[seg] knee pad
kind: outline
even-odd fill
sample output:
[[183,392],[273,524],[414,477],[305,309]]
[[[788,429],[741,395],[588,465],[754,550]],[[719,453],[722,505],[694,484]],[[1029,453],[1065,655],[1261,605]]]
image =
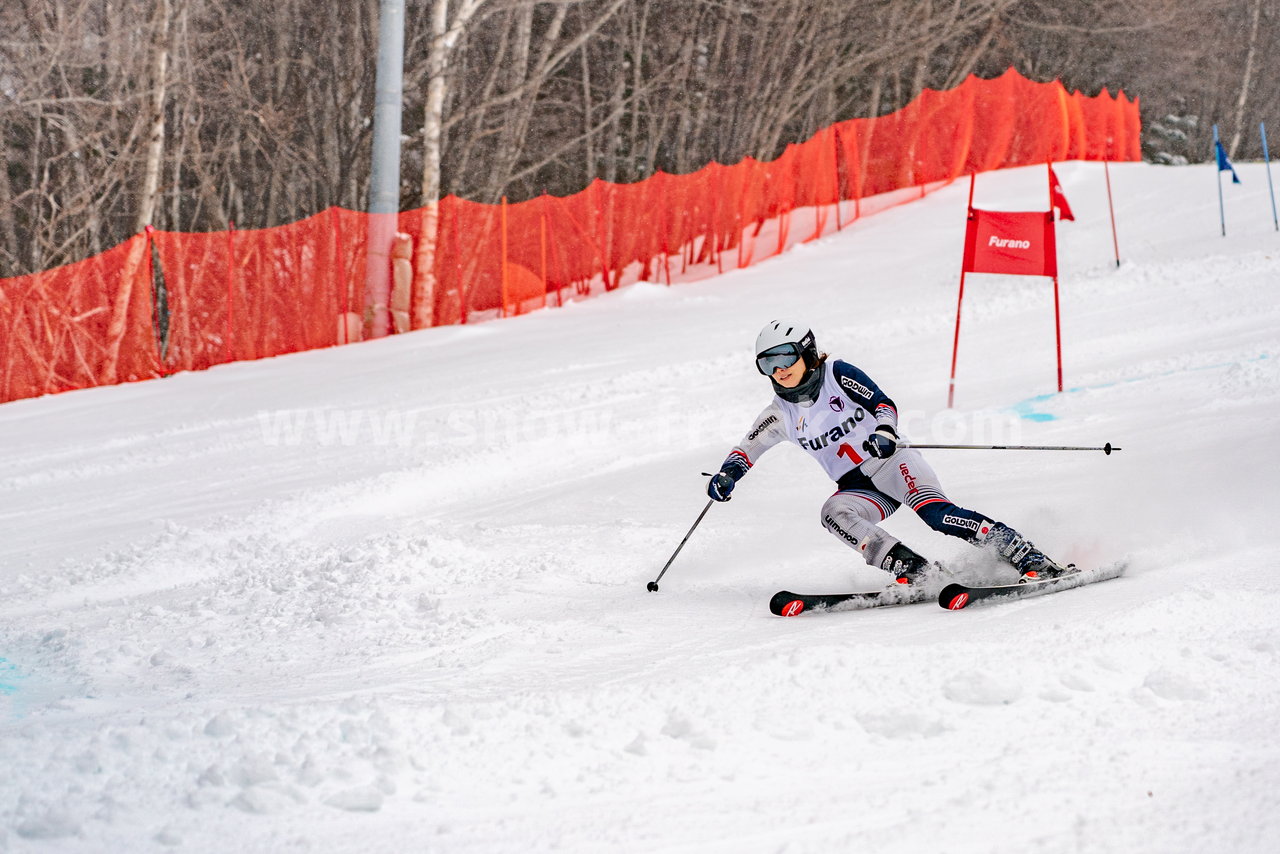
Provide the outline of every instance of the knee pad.
[[858,490],[849,490],[836,493],[828,498],[822,507],[821,514],[825,526],[827,518],[842,513],[850,513],[872,524],[877,524],[893,513],[896,508],[896,503],[889,503],[893,500],[873,492]]

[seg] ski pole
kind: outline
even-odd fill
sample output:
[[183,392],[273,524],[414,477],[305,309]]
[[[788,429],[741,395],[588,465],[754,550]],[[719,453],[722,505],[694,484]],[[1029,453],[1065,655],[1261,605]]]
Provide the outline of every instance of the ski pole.
[[647,584],[648,591],[653,592],[658,592],[658,582],[669,568],[689,538],[700,523],[714,502],[714,499],[709,499],[706,505],[667,563],[658,575],[656,579]]
[[1085,446],[1049,446],[1027,445],[981,445],[900,443],[897,447],[904,448],[929,449],[960,449],[983,450],[1027,450],[1050,451],[1101,451],[1108,456],[1114,451],[1123,450],[1118,447],[1114,447],[1108,442],[1103,447]]

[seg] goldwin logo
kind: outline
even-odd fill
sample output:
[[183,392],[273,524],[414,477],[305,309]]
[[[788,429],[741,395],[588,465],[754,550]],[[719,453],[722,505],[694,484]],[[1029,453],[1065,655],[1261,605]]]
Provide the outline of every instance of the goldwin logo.
[[1031,249],[1031,243],[1029,240],[1009,239],[1000,237],[996,235],[992,235],[989,240],[988,247],[1027,249]]
[[867,387],[849,377],[842,376],[840,379],[841,384],[865,400],[870,400],[873,396],[871,390]]
[[755,427],[747,436],[747,440],[750,441],[755,440],[761,432],[765,430],[769,425],[776,422],[777,418],[775,415],[771,415]]
[[856,548],[859,544],[857,538],[852,535],[840,527],[838,523],[828,514],[824,516],[824,522],[829,529],[838,536],[844,539]]

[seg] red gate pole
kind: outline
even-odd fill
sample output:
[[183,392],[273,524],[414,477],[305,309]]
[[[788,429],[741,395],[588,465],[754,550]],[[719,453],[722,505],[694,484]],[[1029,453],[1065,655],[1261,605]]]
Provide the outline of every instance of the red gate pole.
[[1057,357],[1057,375],[1058,393],[1063,392],[1062,338],[1061,333],[1059,301],[1059,280],[1056,274],[1053,278],[1054,290],[1055,325]]
[[957,307],[953,347],[953,355],[951,363],[947,408],[952,408],[954,403],[955,378],[957,366],[961,311],[963,301],[966,272],[962,270]]
[[1117,234],[1111,185],[1108,162],[1104,159],[1104,172],[1106,179],[1111,224],[1113,235],[1113,243],[1115,254],[1115,259],[1117,268],[1121,265]]
[[[957,307],[951,367],[948,392],[948,401],[947,408],[952,408],[954,403],[954,393],[958,356],[958,346],[960,330],[960,324],[967,264],[962,260],[962,269]],[[966,260],[968,255],[969,226],[968,221],[972,214],[972,204],[976,179],[976,173],[971,173],[971,181],[967,206],[966,229]]]
[[[1056,260],[1056,233],[1054,243],[1054,273],[1053,277],[1054,293],[1055,329],[1057,364],[1057,383],[1059,394],[1063,391],[1062,345],[1060,318],[1059,283]],[[1056,230],[1054,209],[1053,188],[1053,175],[1051,162],[1047,162],[1048,184],[1049,194],[1048,227]]]

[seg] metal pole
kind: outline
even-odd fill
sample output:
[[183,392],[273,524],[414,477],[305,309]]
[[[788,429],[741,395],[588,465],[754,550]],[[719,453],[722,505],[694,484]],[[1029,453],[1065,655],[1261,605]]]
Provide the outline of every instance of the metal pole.
[[1280,232],[1280,217],[1277,216],[1277,209],[1272,181],[1268,146],[1264,122],[1261,122],[1260,127],[1262,145],[1266,167],[1268,182],[1269,196],[1273,212],[1273,220],[1276,230]]
[[647,590],[650,592],[657,592],[659,588],[658,583],[677,557],[685,544],[711,507],[714,502],[713,500],[709,500],[671,557],[655,579],[647,584]]
[[1226,237],[1225,220],[1225,212],[1221,182],[1221,166],[1218,157],[1218,149],[1220,144],[1218,127],[1215,123],[1212,127],[1213,132],[1214,148],[1213,152],[1215,179],[1217,184],[1220,207],[1220,216],[1222,236]]
[[1068,451],[1101,451],[1107,455],[1123,449],[1107,443],[1102,447],[1088,446],[1048,446],[1026,445],[980,445],[936,444],[899,443],[898,448],[933,449],[1004,450]]
[[380,0],[379,35],[372,145],[372,165],[369,204],[366,287],[366,303],[372,337],[383,337],[390,333],[390,256],[399,208],[400,150],[405,13],[403,0]]

